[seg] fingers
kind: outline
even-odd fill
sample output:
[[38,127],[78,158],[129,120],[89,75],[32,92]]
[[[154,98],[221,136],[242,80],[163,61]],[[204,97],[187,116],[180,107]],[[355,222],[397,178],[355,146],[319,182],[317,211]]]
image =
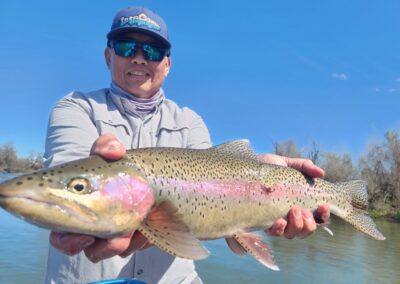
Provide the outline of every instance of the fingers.
[[126,150],[124,146],[113,134],[108,133],[102,135],[97,139],[93,145],[91,152],[91,154],[96,154],[101,156],[107,159],[113,160],[117,160],[121,158],[125,154]]
[[79,253],[83,251],[89,260],[95,263],[101,260],[118,255],[123,257],[127,257],[135,251],[144,249],[152,245],[150,243],[140,232],[136,231],[133,234],[108,240],[106,239],[101,239],[90,236],[68,233],[63,233],[51,232],[50,237],[50,241],[51,245],[66,254],[71,256]]
[[95,242],[95,238],[90,236],[68,233],[61,233],[51,232],[49,239],[52,246],[64,253],[68,255],[74,255],[80,252],[91,245]]
[[[307,209],[303,209],[297,206],[295,206],[290,209],[287,216],[287,220],[281,218],[276,221],[266,232],[273,236],[283,236],[289,239],[293,239],[295,237],[304,238],[312,234],[317,228],[314,216],[311,211]],[[320,206],[319,209],[324,215],[324,217],[328,216],[328,220],[330,216],[325,214],[327,213],[326,206]],[[329,206],[328,209],[329,212]]]
[[302,209],[301,211],[302,213],[303,227],[301,231],[295,236],[298,238],[302,238],[300,239],[307,237],[313,233],[316,230],[317,226],[313,216],[312,212],[306,209]]
[[304,224],[302,215],[302,211],[300,207],[295,206],[289,211],[288,215],[287,220],[288,218],[288,223],[285,229],[284,236],[289,239],[292,239],[302,231],[303,227]]
[[131,239],[129,247],[123,252],[124,253],[118,254],[122,257],[126,257],[130,255],[135,251],[138,250],[142,250],[146,248],[151,246],[151,244],[147,238],[142,235],[139,231],[135,231],[133,236]]
[[95,263],[101,260],[112,257],[118,255],[122,257],[126,257],[130,255],[135,251],[145,249],[151,245],[147,239],[140,232],[136,231],[134,233],[127,236],[117,238],[109,240],[103,239],[96,239],[96,242],[89,246],[84,249],[85,254],[91,261]]
[[266,231],[269,234],[273,236],[279,237],[283,236],[285,229],[287,225],[287,221],[284,219],[282,218],[280,218],[272,225],[273,226]]
[[273,154],[261,154],[259,155],[258,155],[261,160],[266,163],[271,164],[283,166],[288,166],[286,161],[285,158],[285,157]]
[[296,169],[309,176],[315,178],[323,177],[325,173],[324,174],[324,170],[315,165],[311,160],[299,158],[292,158],[284,157],[286,161],[288,167],[290,167]]
[[330,208],[328,204],[324,204],[319,206],[314,214],[314,217],[317,223],[322,224],[329,224],[330,218]]
[[262,154],[258,157],[266,163],[284,166],[290,167],[300,171],[305,174],[311,177],[317,178],[325,176],[324,170],[315,165],[311,160],[300,158],[291,158],[277,155],[273,154]]
[[101,260],[115,256],[120,254],[127,250],[129,246],[131,239],[131,235],[128,236],[120,237],[108,240],[106,239],[96,239],[96,242],[84,249],[85,254],[89,260],[95,263]]

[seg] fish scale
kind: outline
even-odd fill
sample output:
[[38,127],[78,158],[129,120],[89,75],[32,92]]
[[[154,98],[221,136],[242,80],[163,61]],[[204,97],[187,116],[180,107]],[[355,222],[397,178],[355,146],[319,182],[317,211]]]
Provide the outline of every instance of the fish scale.
[[357,181],[335,184],[319,179],[310,178],[291,168],[267,164],[259,160],[246,141],[233,141],[208,149],[201,150],[172,148],[145,148],[128,151],[126,156],[118,161],[111,162],[96,156],[76,161],[15,178],[0,185],[0,206],[27,221],[55,231],[81,233],[107,238],[123,235],[137,229],[160,248],[176,256],[193,259],[203,259],[209,252],[202,247],[200,240],[226,238],[230,248],[239,255],[247,252],[268,268],[277,269],[267,245],[257,236],[248,232],[268,228],[280,217],[285,217],[290,208],[296,205],[313,210],[321,204],[329,204],[332,213],[350,223],[357,229],[378,240],[385,239],[367,213],[367,191],[365,182]]

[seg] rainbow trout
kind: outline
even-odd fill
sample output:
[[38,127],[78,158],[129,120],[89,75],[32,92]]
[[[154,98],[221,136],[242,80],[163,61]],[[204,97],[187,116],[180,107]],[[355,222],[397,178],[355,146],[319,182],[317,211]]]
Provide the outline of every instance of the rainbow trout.
[[156,246],[175,256],[192,259],[204,259],[209,253],[202,245],[200,240],[226,238],[229,247],[238,255],[249,253],[268,268],[278,270],[268,247],[259,236],[249,232],[268,228],[280,217],[284,217],[292,206],[296,205],[313,210],[321,204],[329,204],[332,213],[350,223],[357,229],[377,240],[385,239],[367,213],[367,192],[365,182],[359,180],[335,184],[319,179],[310,178],[291,168],[263,163],[250,148],[247,141],[238,140],[203,150],[172,148],[147,148],[131,150],[119,161],[107,161],[98,156],[94,156],[17,177],[0,185],[0,206],[19,217],[38,226],[61,232],[71,232],[92,235],[102,238],[112,238],[138,230]]

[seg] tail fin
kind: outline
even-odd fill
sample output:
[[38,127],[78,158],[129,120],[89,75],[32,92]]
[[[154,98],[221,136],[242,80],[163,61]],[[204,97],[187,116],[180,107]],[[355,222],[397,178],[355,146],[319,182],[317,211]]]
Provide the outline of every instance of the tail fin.
[[353,181],[337,184],[340,187],[346,192],[350,193],[351,199],[352,211],[345,216],[340,216],[346,221],[353,225],[355,228],[377,240],[384,240],[386,239],[378,229],[372,218],[367,213],[368,204],[367,183],[361,180],[355,180]]

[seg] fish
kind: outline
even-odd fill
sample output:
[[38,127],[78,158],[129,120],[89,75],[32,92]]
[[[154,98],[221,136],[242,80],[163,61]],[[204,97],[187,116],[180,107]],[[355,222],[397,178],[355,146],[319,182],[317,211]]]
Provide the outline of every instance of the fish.
[[270,248],[255,231],[268,229],[279,217],[285,217],[290,209],[294,206],[315,210],[320,204],[328,204],[332,213],[352,225],[356,229],[377,240],[385,239],[368,213],[367,183],[359,179],[335,184],[322,179],[309,177],[294,169],[263,162],[252,149],[248,140],[236,140],[205,149],[194,149],[159,147],[128,150],[124,157],[116,161],[110,161],[96,155],[19,176],[0,184],[0,206],[7,211],[35,225],[55,231],[85,234],[108,239],[128,234],[135,230],[139,231],[157,247],[177,257],[198,260],[206,258],[210,253],[203,245],[201,241],[225,238],[229,248],[237,255],[251,254],[259,263],[273,270],[279,270]]

